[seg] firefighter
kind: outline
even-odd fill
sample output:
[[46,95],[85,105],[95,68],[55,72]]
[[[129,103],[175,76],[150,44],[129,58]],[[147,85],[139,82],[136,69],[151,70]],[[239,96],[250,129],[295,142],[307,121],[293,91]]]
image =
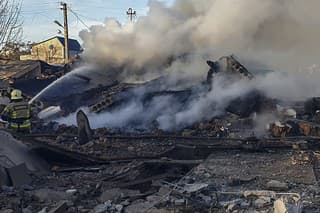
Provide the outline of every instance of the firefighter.
[[8,106],[7,105],[2,113],[2,114],[1,118],[6,121],[8,122],[9,128],[17,132],[21,132],[30,133],[31,131],[31,120],[30,122],[31,114],[31,108],[29,104],[23,100],[22,96],[22,92],[19,90],[13,90],[11,93],[11,102]]

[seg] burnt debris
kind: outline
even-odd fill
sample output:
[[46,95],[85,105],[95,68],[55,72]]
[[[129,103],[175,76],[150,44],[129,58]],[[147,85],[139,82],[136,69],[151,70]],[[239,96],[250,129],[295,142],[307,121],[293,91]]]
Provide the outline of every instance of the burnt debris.
[[[320,105],[317,97],[305,101],[290,103],[270,98],[259,90],[253,89],[242,92],[238,95],[217,100],[202,98],[218,95],[215,85],[221,76],[228,79],[225,84],[244,81],[249,82],[256,77],[233,56],[227,56],[215,61],[206,61],[210,68],[206,80],[183,87],[170,87],[167,82],[170,78],[166,76],[142,83],[129,83],[119,82],[112,79],[102,80],[96,83],[95,78],[84,73],[69,76],[75,87],[81,87],[80,92],[76,89],[66,94],[58,94],[56,88],[65,89],[68,84],[68,78],[64,78],[50,89],[42,92],[31,101],[38,117],[33,120],[33,133],[28,135],[14,134],[7,131],[0,131],[0,210],[8,212],[249,212],[317,212],[320,205],[318,197],[320,192],[319,183],[320,172],[319,168],[320,132],[319,115]],[[124,127],[107,126],[102,128],[94,128],[95,119],[105,122],[110,116],[117,113],[119,121],[122,115],[118,109],[126,109],[133,103],[141,108],[140,115],[132,117]],[[204,115],[202,119],[180,124],[174,114],[190,110],[200,100],[205,100],[204,108],[196,112]],[[158,111],[166,111],[166,115],[170,115],[168,121],[172,128],[162,128]],[[61,124],[55,121],[61,118],[73,118],[76,125]],[[170,102],[164,107],[158,107],[164,102]]]

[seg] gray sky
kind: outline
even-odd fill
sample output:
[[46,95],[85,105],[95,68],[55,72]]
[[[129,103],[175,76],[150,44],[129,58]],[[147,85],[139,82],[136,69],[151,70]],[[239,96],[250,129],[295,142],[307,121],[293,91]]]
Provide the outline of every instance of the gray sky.
[[[56,20],[63,24],[63,14],[60,8],[60,1],[52,0],[22,0],[22,16],[24,24],[23,31],[24,31],[23,40],[38,42],[53,36],[57,35],[59,28],[53,21]],[[148,0],[64,0],[68,5],[79,17],[87,26],[102,24],[106,18],[114,18],[123,23],[127,22],[128,18],[126,14],[127,8],[132,7],[137,13],[137,17],[142,16],[147,14],[148,8]],[[78,39],[78,34],[81,30],[86,29],[86,26],[77,19],[70,10],[68,15],[69,21],[69,25],[70,37]],[[175,0],[160,0],[170,4]]]

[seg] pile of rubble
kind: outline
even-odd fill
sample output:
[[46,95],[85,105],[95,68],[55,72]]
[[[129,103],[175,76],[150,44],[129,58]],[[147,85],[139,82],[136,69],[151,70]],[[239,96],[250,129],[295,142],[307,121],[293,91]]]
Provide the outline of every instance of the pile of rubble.
[[[320,191],[312,163],[312,152],[295,151],[285,150],[254,153],[248,153],[237,150],[212,153],[205,161],[191,162],[175,162],[163,159],[163,162],[134,160],[130,162],[116,162],[106,165],[70,167],[54,166],[50,173],[38,175],[32,175],[32,182],[18,187],[2,186],[0,193],[0,206],[8,212],[16,212],[20,211],[27,212],[170,212],[174,211],[181,212],[250,212],[254,211],[261,212],[301,212],[302,208],[307,212],[317,212],[320,204]],[[193,168],[196,164],[200,164]]]
[[[142,104],[147,104],[155,97],[169,96],[180,102],[182,106],[197,95],[192,88],[174,91],[162,89],[161,84],[165,79],[161,78],[142,84],[130,84],[108,81],[107,85],[92,87],[80,94],[67,94],[68,100],[42,96],[33,103],[44,116],[34,122],[35,131],[30,135],[14,135],[0,130],[0,212],[55,212],[124,212],[129,213],[142,212],[266,212],[288,213],[295,212],[320,212],[320,190],[319,186],[320,170],[319,164],[320,160],[320,119],[320,99],[316,97],[305,102],[287,103],[267,98],[262,92],[253,91],[231,101],[222,114],[192,124],[183,128],[165,131],[159,128],[156,122],[151,121],[148,129],[143,131],[125,131],[121,129],[109,128],[91,129],[89,120],[82,111],[77,111],[77,126],[68,126],[46,121],[56,116],[64,116],[83,106],[87,106],[92,112],[99,113],[112,110],[129,102],[133,97],[132,92],[142,88],[148,92],[139,98]],[[195,88],[210,92],[213,88],[209,85],[218,73],[251,80],[255,77],[232,56],[221,58],[218,62],[207,61],[210,68],[206,81]],[[258,113],[276,113],[277,120],[265,124],[265,134],[259,138],[254,131]],[[85,76],[77,76],[82,83],[89,81]],[[70,100],[76,102],[69,106]],[[42,110],[48,106],[54,107],[48,109]]]

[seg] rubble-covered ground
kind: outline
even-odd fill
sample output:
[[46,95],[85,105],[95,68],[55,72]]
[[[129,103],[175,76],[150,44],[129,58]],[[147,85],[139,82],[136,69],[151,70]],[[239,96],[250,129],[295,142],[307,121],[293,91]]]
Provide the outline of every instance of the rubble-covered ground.
[[255,210],[259,212],[273,212],[274,204],[277,200],[286,203],[287,208],[297,209],[303,206],[304,212],[318,212],[320,202],[319,197],[320,189],[318,185],[318,178],[319,170],[316,163],[319,156],[318,152],[307,150],[275,149],[268,149],[259,151],[227,150],[214,151],[204,160],[174,160],[166,158],[123,161],[111,161],[107,164],[68,166],[52,166],[50,172],[46,174],[33,174],[31,184],[15,187],[2,186],[0,196],[0,205],[2,209],[10,209],[17,213],[24,208],[23,212],[37,212],[44,209],[53,209],[62,204],[66,210],[56,212],[170,212],[174,211],[183,212],[247,212]]
[[[253,91],[232,99],[225,107],[224,112],[186,125],[181,128],[174,127],[170,129],[161,128],[155,117],[141,118],[138,122],[132,119],[126,127],[90,128],[91,120],[77,113],[77,126],[58,123],[52,117],[66,118],[76,109],[84,104],[97,116],[104,112],[112,112],[116,109],[129,105],[134,93],[140,88],[151,92],[138,97],[138,101],[148,110],[154,98],[164,97],[173,97],[174,103],[179,103],[179,110],[199,97],[198,90],[212,92],[211,82],[217,71],[213,62],[209,61],[210,69],[207,80],[200,85],[178,91],[164,90],[159,86],[159,79],[142,84],[127,84],[117,83],[104,87],[97,87],[84,92],[84,98],[79,95],[69,95],[80,102],[70,106],[64,103],[65,97],[56,102],[59,106],[52,111],[44,109],[42,113],[44,120],[35,119],[33,124],[34,132],[29,135],[14,134],[15,140],[0,130],[0,145],[17,144],[9,148],[8,153],[1,150],[0,159],[0,212],[132,212],[254,212],[290,212],[320,212],[319,163],[320,158],[319,99],[315,97],[305,102],[284,102],[268,98],[259,92]],[[226,57],[230,62],[226,75],[234,76],[250,80],[255,77],[232,57]],[[30,157],[44,161],[42,169],[30,169]],[[259,115],[268,113],[276,114],[277,120],[264,119]],[[52,98],[48,103],[41,103],[37,107],[53,103],[56,99]],[[10,150],[18,156],[9,155]],[[20,162],[26,159],[24,167]],[[40,98],[40,102],[47,99]]]

